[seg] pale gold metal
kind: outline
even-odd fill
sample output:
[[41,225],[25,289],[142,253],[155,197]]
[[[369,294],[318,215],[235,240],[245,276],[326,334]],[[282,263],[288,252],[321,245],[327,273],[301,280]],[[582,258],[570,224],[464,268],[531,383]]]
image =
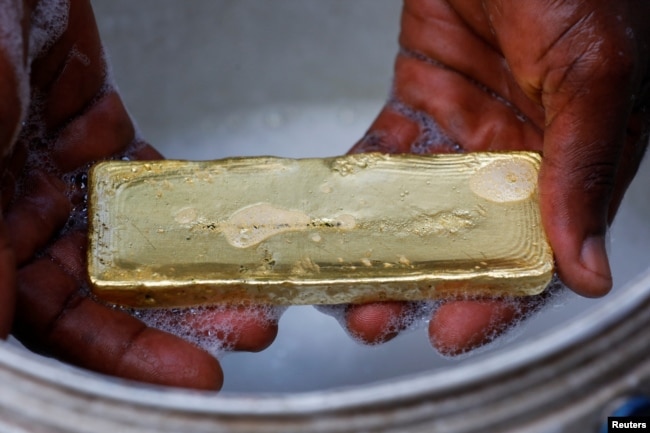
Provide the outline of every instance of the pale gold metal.
[[236,302],[287,304],[329,304],[392,300],[418,300],[463,295],[492,296],[536,295],[545,289],[553,273],[553,255],[542,228],[537,198],[537,176],[541,158],[537,153],[517,152],[509,153],[478,153],[428,156],[365,154],[323,159],[239,158],[211,161],[102,162],[91,169],[88,268],[94,295],[110,303],[136,307],[171,307]]

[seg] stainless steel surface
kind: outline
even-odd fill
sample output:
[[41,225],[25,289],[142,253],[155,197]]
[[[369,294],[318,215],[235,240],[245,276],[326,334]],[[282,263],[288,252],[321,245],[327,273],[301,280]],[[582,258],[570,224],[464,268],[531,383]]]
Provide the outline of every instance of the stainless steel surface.
[[[518,328],[514,336],[476,355],[459,360],[444,359],[434,354],[421,327],[383,346],[364,347],[350,340],[334,320],[307,307],[290,308],[281,319],[279,336],[273,346],[260,354],[228,354],[221,359],[226,375],[226,392],[218,394],[162,389],[108,378],[38,357],[10,343],[0,345],[0,431],[43,432],[263,431],[304,432],[308,431],[537,432],[587,432],[595,431],[611,402],[635,391],[649,391],[650,366],[646,337],[650,319],[650,202],[646,191],[650,178],[650,163],[646,160],[623,204],[611,234],[611,254],[616,288],[602,300],[589,300],[567,295]],[[220,1],[162,1],[96,0],[95,5],[115,75],[131,113],[138,119],[142,134],[171,157],[198,159],[265,154],[294,157],[339,155],[360,136],[379,109],[388,92],[398,24],[399,2],[393,0],[337,1],[332,0]]]

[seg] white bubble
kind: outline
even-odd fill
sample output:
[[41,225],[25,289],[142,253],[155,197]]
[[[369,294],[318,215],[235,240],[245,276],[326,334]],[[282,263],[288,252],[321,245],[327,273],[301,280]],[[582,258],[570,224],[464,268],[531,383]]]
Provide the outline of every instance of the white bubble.
[[[430,301],[410,302],[405,302],[403,313],[397,316],[392,316],[390,321],[384,324],[380,333],[375,336],[375,340],[379,345],[390,336],[398,333],[402,334],[418,330],[425,327],[430,319],[433,310],[439,305],[439,301],[428,300]],[[346,304],[341,304],[337,305],[320,305],[314,306],[317,310],[334,318],[353,340],[362,345],[368,345],[369,342],[362,340],[360,336],[351,331],[347,327],[347,318],[350,305]]]
[[394,110],[418,124],[419,128],[419,135],[415,141],[411,144],[411,153],[416,154],[426,154],[444,151],[461,152],[462,148],[444,133],[436,121],[428,114],[422,111],[416,110],[399,100],[396,96],[392,96],[388,101],[388,105]]
[[20,126],[27,115],[29,107],[30,90],[29,77],[29,63],[24,60],[24,44],[22,28],[23,17],[24,13],[22,1],[0,0],[0,52],[7,58],[14,70],[17,88],[17,95],[20,106],[20,121],[15,125],[11,125],[14,129],[10,138],[8,146],[3,146],[3,156],[11,152],[20,132]]
[[23,53],[24,51],[21,25],[24,13],[22,1],[0,0],[0,43],[5,53],[15,65],[23,64]]
[[[562,308],[566,302],[569,291],[556,274],[541,295],[525,298],[515,297],[498,299],[514,310],[515,320],[502,326],[495,327],[488,333],[484,337],[485,344],[468,350],[450,347],[445,352],[439,354],[444,358],[458,360],[464,359],[497,349],[517,339],[525,330],[526,322],[533,317],[545,311],[552,309]],[[485,298],[466,296],[462,300],[480,300]]]
[[257,306],[246,312],[238,313],[240,306],[228,305],[180,308],[135,309],[127,311],[149,326],[177,336],[207,351],[217,358],[225,352],[235,349],[231,342],[241,330],[241,324],[238,317],[244,318],[250,318],[251,314],[255,315],[257,320],[262,323],[268,323],[277,322],[284,311],[286,307],[276,306]]
[[48,50],[58,39],[63,33],[68,25],[68,17],[70,5],[68,0],[40,0],[37,4],[31,16],[32,24],[30,34],[29,51],[30,61]]

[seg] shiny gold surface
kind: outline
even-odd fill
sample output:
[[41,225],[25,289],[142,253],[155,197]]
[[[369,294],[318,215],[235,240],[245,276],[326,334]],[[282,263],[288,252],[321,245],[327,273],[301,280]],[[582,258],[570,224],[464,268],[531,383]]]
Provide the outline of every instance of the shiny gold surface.
[[111,303],[140,307],[167,307],[232,302],[288,304],[326,304],[388,300],[415,300],[462,294],[487,296],[536,294],[544,290],[553,272],[552,252],[543,233],[537,201],[537,174],[541,157],[535,153],[519,152],[429,156],[366,154],[326,159],[239,158],[214,161],[101,162],[91,172],[89,274],[95,295]]

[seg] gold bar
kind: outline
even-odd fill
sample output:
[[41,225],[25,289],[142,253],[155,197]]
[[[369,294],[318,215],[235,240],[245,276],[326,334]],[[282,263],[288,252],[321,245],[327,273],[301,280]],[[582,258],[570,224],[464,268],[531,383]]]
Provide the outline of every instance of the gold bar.
[[285,304],[329,304],[392,300],[418,300],[469,294],[484,296],[539,294],[546,287],[553,273],[553,255],[541,226],[537,197],[537,177],[541,157],[534,152],[478,153],[428,156],[365,154],[323,159],[239,158],[211,161],[102,162],[91,170],[88,267],[94,295],[110,303],[136,307],[171,307],[234,302]]

